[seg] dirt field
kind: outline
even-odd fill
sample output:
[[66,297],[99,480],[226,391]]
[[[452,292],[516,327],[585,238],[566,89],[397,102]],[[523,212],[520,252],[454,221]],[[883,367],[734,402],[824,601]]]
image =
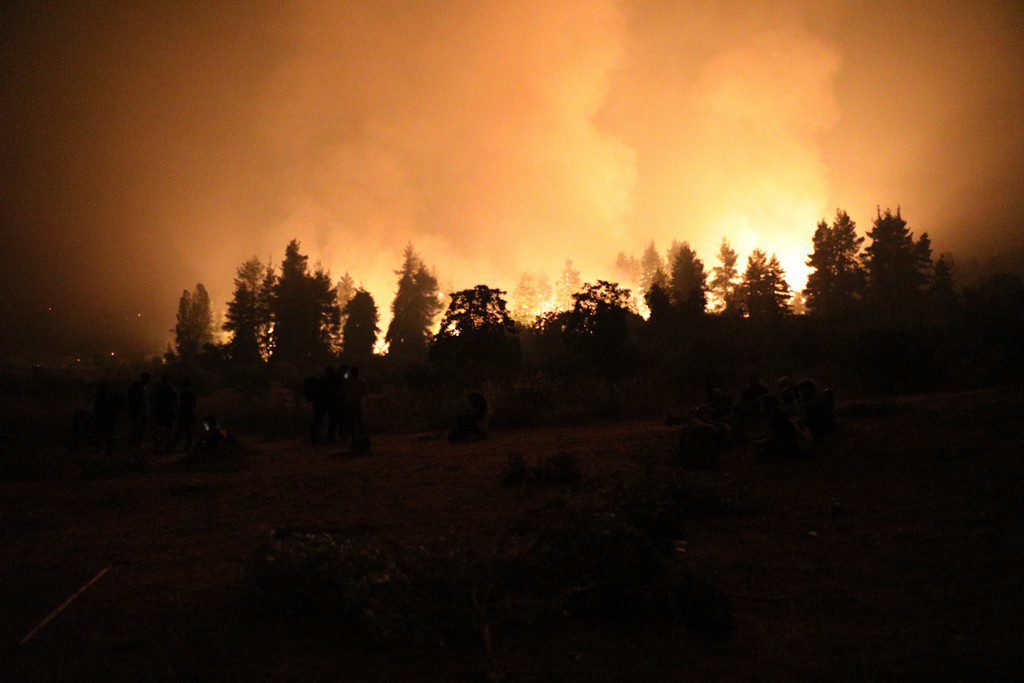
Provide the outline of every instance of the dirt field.
[[[510,526],[529,519],[556,497],[572,507],[605,485],[668,466],[679,428],[643,421],[501,432],[485,442],[451,447],[439,434],[377,436],[372,455],[354,459],[330,458],[331,449],[284,442],[264,444],[224,464],[159,463],[147,474],[0,484],[0,679],[328,678],[483,677],[489,668],[481,646],[472,643],[427,651],[370,647],[356,637],[255,611],[249,572],[255,554],[272,528],[294,525],[359,528],[412,543],[442,537],[454,546],[484,552]],[[494,656],[509,678],[739,678],[1016,677],[1022,672],[1024,524],[1024,394],[986,392],[901,399],[846,407],[840,430],[826,440],[813,461],[761,464],[745,451],[734,452],[719,473],[692,475],[743,489],[753,503],[744,513],[692,521],[678,559],[730,596],[734,624],[725,636],[708,636],[666,622],[567,622],[540,632],[497,634]],[[510,452],[531,458],[565,452],[578,456],[586,481],[573,492],[503,487],[497,480]],[[13,644],[96,572],[109,566],[110,572],[22,648]]]

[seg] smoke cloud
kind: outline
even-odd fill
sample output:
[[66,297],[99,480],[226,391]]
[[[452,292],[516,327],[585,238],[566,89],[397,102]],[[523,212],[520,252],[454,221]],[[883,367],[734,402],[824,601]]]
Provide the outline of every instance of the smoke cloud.
[[721,237],[728,237],[743,255],[755,246],[778,252],[794,286],[802,286],[814,223],[841,205],[866,229],[876,205],[901,205],[913,228],[930,231],[937,248],[978,254],[1021,236],[1015,218],[1023,207],[1024,8],[1010,4],[748,2],[591,2],[221,3],[195,6],[162,3],[26,5],[5,12],[3,98],[3,313],[25,322],[8,333],[12,348],[40,338],[75,348],[88,344],[153,351],[165,344],[180,290],[203,281],[220,303],[229,296],[234,267],[253,254],[278,259],[292,236],[337,276],[348,270],[387,310],[402,247],[411,240],[444,283],[457,288],[484,282],[511,289],[523,271],[555,272],[570,257],[588,278],[610,276],[617,251],[638,252],[653,238],[664,250],[672,239],[689,240],[710,267]]

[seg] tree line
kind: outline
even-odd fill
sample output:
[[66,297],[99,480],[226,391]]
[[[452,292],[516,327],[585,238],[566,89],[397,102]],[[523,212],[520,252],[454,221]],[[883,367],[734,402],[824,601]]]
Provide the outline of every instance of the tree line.
[[[717,255],[718,264],[709,270],[687,242],[673,242],[664,259],[651,242],[638,259],[620,252],[614,267],[619,279],[640,284],[638,297],[612,280],[581,284],[579,272],[569,260],[553,285],[545,276],[524,274],[509,306],[505,291],[483,285],[442,296],[436,275],[409,244],[405,249],[391,306],[392,319],[384,335],[387,362],[399,367],[427,360],[446,371],[485,374],[518,368],[523,336],[536,340],[558,339],[565,348],[592,360],[620,353],[633,329],[670,341],[705,318],[775,320],[800,312],[829,323],[894,326],[947,320],[960,305],[953,283],[953,259],[947,253],[934,260],[928,233],[915,236],[899,210],[878,210],[866,237],[858,236],[855,223],[844,210],[815,227],[806,264],[811,268],[805,289],[794,294],[776,255],[755,248],[741,272],[737,252],[723,239]],[[367,363],[378,350],[379,318],[376,300],[346,273],[335,283],[320,264],[311,269],[296,240],[292,239],[278,268],[253,258],[238,266],[223,328],[231,337],[222,347],[213,343],[209,298],[201,284],[181,295],[172,356],[186,361],[205,353],[221,353],[232,362],[251,364],[286,362],[302,367],[341,356],[353,363]],[[640,320],[641,307],[650,315]],[[433,326],[443,311],[439,329]]]

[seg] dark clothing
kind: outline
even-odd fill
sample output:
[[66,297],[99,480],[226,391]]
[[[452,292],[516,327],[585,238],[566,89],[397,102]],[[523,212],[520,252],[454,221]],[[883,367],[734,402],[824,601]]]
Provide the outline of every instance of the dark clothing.
[[154,388],[151,400],[151,414],[157,429],[154,438],[157,445],[157,450],[161,451],[168,446],[172,438],[178,397],[177,392],[168,381],[162,381]]
[[127,400],[129,417],[131,426],[131,439],[134,445],[138,446],[143,440],[148,419],[148,414],[146,402],[146,383],[140,380],[136,380],[129,387]]
[[95,422],[97,429],[98,445],[108,454],[113,452],[115,443],[115,434],[118,417],[124,408],[124,396],[116,389],[105,385],[97,391]]
[[363,399],[366,393],[366,385],[365,380],[358,376],[350,376],[345,379],[343,386],[344,409],[350,438],[353,444],[364,434],[363,411]]
[[313,416],[310,428],[310,441],[314,444],[320,443],[324,420],[328,411],[328,397],[329,387],[333,379],[333,372],[327,372],[321,377],[310,377],[305,380],[303,390],[308,402],[312,403],[313,411]]
[[170,444],[170,450],[173,451],[181,439],[184,438],[186,451],[190,451],[192,447],[193,432],[196,419],[196,409],[197,399],[195,393],[187,387],[181,391],[178,401],[177,422],[173,438]]
[[347,420],[347,413],[345,399],[345,384],[348,380],[341,373],[336,373],[324,378],[325,386],[326,409],[328,418],[327,443],[333,443],[345,440],[350,430]]
[[470,408],[468,412],[457,416],[454,427],[449,433],[448,438],[450,442],[473,441],[482,440],[487,438],[488,405],[485,397],[480,393],[472,392],[467,397]]

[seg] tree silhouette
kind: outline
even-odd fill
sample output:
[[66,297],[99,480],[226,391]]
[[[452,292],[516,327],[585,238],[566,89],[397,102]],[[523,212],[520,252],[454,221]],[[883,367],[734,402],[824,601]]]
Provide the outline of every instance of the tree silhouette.
[[736,297],[737,285],[739,274],[737,267],[738,256],[727,240],[723,238],[718,254],[719,265],[712,269],[713,277],[710,284],[710,289],[715,295],[719,302],[719,310],[724,313],[736,312],[741,307],[737,305]]
[[806,263],[811,269],[805,290],[806,306],[810,312],[833,319],[849,315],[854,312],[863,296],[865,281],[865,274],[859,257],[860,245],[865,239],[856,235],[856,225],[845,211],[837,209],[836,216],[830,227],[824,220],[819,222],[812,239],[813,249]]
[[318,264],[311,279],[311,296],[315,312],[315,321],[312,327],[315,334],[310,354],[315,358],[323,359],[329,355],[336,354],[341,349],[341,315],[342,307],[338,301],[338,290],[332,283],[329,273]]
[[356,289],[342,312],[345,319],[343,330],[343,353],[354,362],[364,362],[371,357],[379,332],[378,323],[379,319],[378,310],[374,300],[370,293],[363,289]]
[[684,314],[701,314],[705,312],[707,301],[707,277],[702,260],[698,258],[696,252],[692,250],[687,242],[673,244],[670,250],[668,294],[673,304]]
[[572,306],[573,302],[573,296],[579,291],[581,283],[580,272],[574,268],[572,259],[567,259],[561,272],[556,287],[556,297],[560,308],[568,308]]
[[640,278],[641,268],[638,260],[632,255],[627,256],[624,251],[620,251],[615,262],[615,273],[623,281],[634,285],[639,283]]
[[751,318],[761,318],[781,315],[788,311],[788,303],[790,296],[790,289],[784,277],[784,273],[775,254],[768,260],[763,250],[755,249],[749,256],[746,270],[739,291],[744,312]]
[[337,302],[337,292],[331,283],[329,275],[319,266],[313,274],[308,273],[307,257],[299,252],[300,244],[294,239],[286,246],[285,257],[281,264],[280,273],[273,285],[271,303],[271,309],[274,326],[274,343],[273,360],[300,364],[321,361],[334,351],[340,327],[340,309]]
[[266,269],[258,257],[252,257],[237,268],[232,299],[229,303],[223,329],[232,335],[227,345],[227,350],[233,360],[243,363],[256,363],[263,359],[262,349],[269,331],[271,321],[268,301],[263,292],[266,275]]
[[414,251],[412,245],[408,244],[403,253],[403,264],[395,274],[399,276],[398,287],[392,307],[393,316],[386,335],[389,357],[400,362],[416,361],[425,353],[430,336],[430,329],[440,309],[437,280]]
[[212,313],[209,296],[204,286],[200,283],[196,285],[194,292],[183,291],[179,301],[177,320],[174,330],[175,340],[174,344],[177,357],[187,362],[196,358],[205,346],[213,342]]
[[485,375],[504,374],[518,367],[521,354],[517,330],[507,310],[507,304],[503,297],[506,292],[478,284],[475,288],[454,292],[430,351],[430,360],[440,367],[449,370],[457,369],[462,374],[478,378]]
[[640,264],[640,287],[643,292],[647,292],[657,279],[659,271],[664,276],[664,262],[655,245],[653,239],[645,249],[641,257]]
[[525,272],[521,277],[513,295],[514,306],[512,316],[515,321],[525,325],[531,324],[536,317],[543,312],[544,306],[552,299],[553,291],[548,277],[543,274],[534,275]]
[[632,314],[629,310],[630,291],[608,281],[599,280],[594,284],[585,284],[579,292],[574,295],[573,309],[565,313],[563,335],[570,348],[583,353],[596,353],[600,355],[613,356],[621,353],[628,340],[628,320]]
[[959,307],[959,298],[953,282],[953,271],[955,263],[951,253],[945,252],[934,263],[931,283],[928,290],[929,307],[934,317],[940,322],[945,322],[949,320]]
[[884,213],[879,209],[868,236],[872,241],[864,250],[863,260],[866,276],[866,298],[873,313],[880,318],[895,322],[906,318],[920,309],[926,285],[930,279],[931,259],[931,247],[928,235],[924,232],[916,241],[898,209],[894,215],[888,207]]

